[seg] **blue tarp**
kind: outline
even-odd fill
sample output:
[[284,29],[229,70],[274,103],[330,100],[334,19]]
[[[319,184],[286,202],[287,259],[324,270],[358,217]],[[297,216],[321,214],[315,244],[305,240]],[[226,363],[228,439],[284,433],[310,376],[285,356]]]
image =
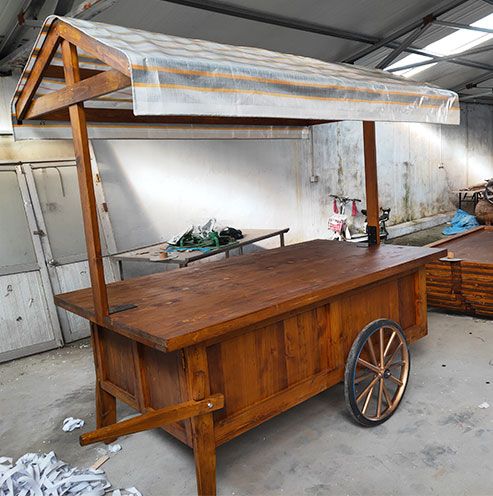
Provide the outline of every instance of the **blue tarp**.
[[458,234],[473,228],[479,226],[479,224],[475,216],[468,213],[461,209],[458,209],[455,214],[451,220],[451,225],[445,227],[442,233],[445,235],[451,235]]

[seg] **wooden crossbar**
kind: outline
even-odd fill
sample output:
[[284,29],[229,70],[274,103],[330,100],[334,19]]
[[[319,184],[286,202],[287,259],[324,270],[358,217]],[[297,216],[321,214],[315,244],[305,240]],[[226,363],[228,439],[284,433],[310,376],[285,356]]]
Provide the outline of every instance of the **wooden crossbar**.
[[67,86],[59,91],[52,92],[35,99],[31,105],[25,116],[26,119],[35,119],[47,113],[65,108],[71,105],[93,99],[121,89],[129,86],[132,83],[129,77],[116,70],[109,70]]
[[23,119],[44,75],[44,72],[50,63],[59,45],[60,41],[58,30],[58,24],[56,24],[49,32],[45,39],[41,50],[29,74],[28,78],[16,103],[16,115],[18,122]]
[[68,41],[76,46],[87,54],[103,62],[109,66],[129,76],[130,72],[129,62],[126,57],[122,52],[111,47],[107,46],[67,23],[60,21],[58,24],[58,30],[61,38]]
[[83,446],[110,439],[159,427],[168,424],[205,414],[218,410],[224,407],[224,396],[221,394],[215,394],[198,401],[189,401],[173,405],[149,412],[84,434],[80,436],[80,444]]

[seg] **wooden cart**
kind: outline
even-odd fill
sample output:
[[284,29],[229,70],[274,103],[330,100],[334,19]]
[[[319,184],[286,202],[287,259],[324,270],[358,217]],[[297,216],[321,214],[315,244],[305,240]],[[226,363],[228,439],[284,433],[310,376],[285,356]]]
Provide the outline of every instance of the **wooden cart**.
[[493,317],[493,227],[487,226],[481,226],[465,232],[433,243],[427,246],[443,248],[449,250],[449,256],[426,265],[428,301],[430,306],[475,316]]
[[[45,24],[16,93],[13,105],[15,133],[30,131],[37,125],[41,132],[59,133],[64,119],[70,119],[76,156],[92,288],[56,296],[56,304],[90,320],[96,371],[96,431],[81,435],[81,444],[110,441],[120,436],[159,426],[194,449],[199,494],[215,494],[215,447],[343,380],[347,404],[357,422],[374,426],[388,419],[399,405],[409,377],[410,358],[407,344],[427,334],[424,264],[446,255],[445,249],[380,246],[375,134],[375,120],[409,120],[458,124],[457,94],[381,73],[371,82],[372,71],[253,49],[230,47],[70,19],[50,18]],[[105,284],[86,122],[160,126],[171,123],[185,125],[307,126],[344,118],[363,119],[364,158],[369,246],[317,240],[183,270]],[[118,102],[118,91],[131,85],[134,111],[149,109],[150,116],[139,116],[115,103],[103,109],[108,100]],[[116,397],[140,411],[141,415],[117,423]],[[43,76],[65,78],[66,88],[39,95]],[[99,62],[80,69],[77,49],[84,52],[84,61]],[[138,59],[137,50],[149,48],[152,57]],[[62,69],[54,57],[61,46]],[[183,115],[192,101],[193,115]],[[166,52],[161,61],[155,53]],[[146,83],[149,70],[153,83]]]

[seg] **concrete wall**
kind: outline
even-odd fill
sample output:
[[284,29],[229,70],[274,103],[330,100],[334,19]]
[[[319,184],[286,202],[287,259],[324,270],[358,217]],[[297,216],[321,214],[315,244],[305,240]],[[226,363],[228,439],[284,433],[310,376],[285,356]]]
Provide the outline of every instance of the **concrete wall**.
[[[290,242],[326,235],[326,223],[332,207],[329,193],[344,194],[365,200],[361,122],[345,122],[314,127],[313,159],[309,140],[195,140],[140,141],[118,140],[94,141],[93,145],[101,172],[119,249],[125,249],[164,239],[190,224],[203,222],[212,215],[222,222],[240,227],[291,227]],[[469,105],[462,111],[462,126],[445,126],[418,124],[377,123],[377,148],[379,167],[379,183],[381,204],[392,209],[392,224],[399,224],[450,211],[455,208],[450,191],[493,175],[493,107]],[[311,183],[309,177],[314,174],[320,177],[318,183]],[[356,218],[356,224],[362,224],[362,216]]]
[[13,141],[12,132],[11,109],[10,104],[18,78],[18,76],[11,76],[9,77],[0,77],[0,163],[4,163],[9,161],[14,162],[48,161],[53,160],[69,160],[74,158],[74,154],[72,142],[68,140],[51,141],[45,140],[21,141],[17,142]]
[[[99,163],[119,249],[125,249],[167,238],[189,224],[202,222],[214,215],[223,223],[246,227],[270,227],[289,226],[293,229],[288,241],[294,241],[325,235],[328,216],[331,212],[330,192],[364,198],[364,184],[361,122],[345,122],[314,127],[313,153],[308,139],[192,140],[109,140],[92,142]],[[454,208],[449,191],[493,176],[493,106],[465,105],[460,126],[442,126],[418,124],[377,124],[380,199],[382,205],[392,209],[392,223],[403,223],[449,211]],[[65,159],[74,157],[70,141],[38,141],[14,143],[10,135],[0,139],[0,161],[19,161]],[[13,87],[11,79],[0,77],[0,132],[8,132],[8,103]],[[312,184],[309,177],[315,174],[320,179]],[[359,217],[355,224],[361,224],[363,219]]]
[[118,249],[124,249],[168,239],[190,225],[202,223],[215,216],[219,222],[241,228],[278,227],[291,226],[295,232],[292,241],[301,239],[303,232],[303,195],[301,188],[308,174],[308,162],[302,158],[304,145],[308,140],[265,139],[261,140],[151,140],[146,142],[130,140],[116,140],[94,141],[93,146],[103,183]]

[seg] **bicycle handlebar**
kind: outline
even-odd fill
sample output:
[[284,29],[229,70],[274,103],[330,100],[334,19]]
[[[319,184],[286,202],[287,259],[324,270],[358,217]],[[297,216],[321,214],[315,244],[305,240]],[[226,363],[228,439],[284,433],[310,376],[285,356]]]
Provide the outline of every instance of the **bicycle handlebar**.
[[360,202],[363,200],[356,198],[351,198],[343,196],[333,195],[335,194],[333,194],[328,195],[332,198],[334,198],[346,203],[351,201]]

